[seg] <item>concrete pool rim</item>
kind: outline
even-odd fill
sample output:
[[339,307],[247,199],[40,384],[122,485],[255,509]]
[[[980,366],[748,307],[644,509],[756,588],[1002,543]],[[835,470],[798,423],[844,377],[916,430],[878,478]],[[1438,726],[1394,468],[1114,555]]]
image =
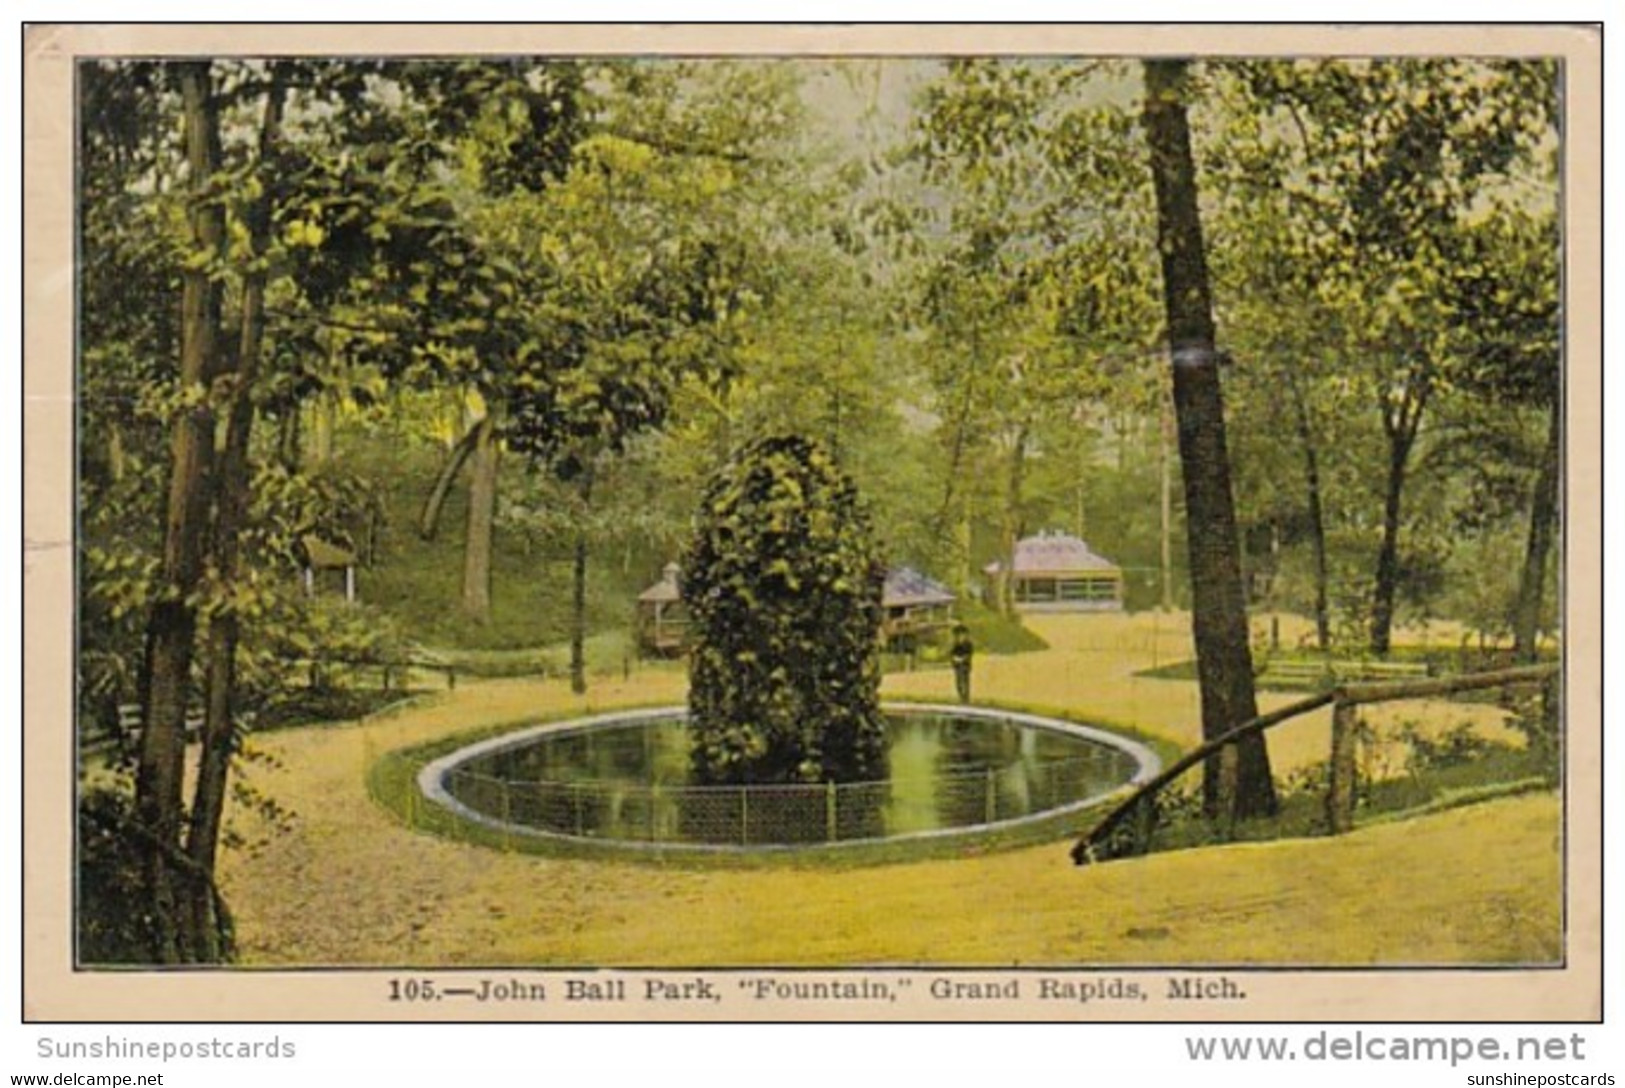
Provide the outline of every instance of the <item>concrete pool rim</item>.
[[423,797],[458,818],[498,833],[537,841],[590,846],[630,854],[778,854],[828,852],[852,848],[951,839],[973,840],[993,833],[1057,820],[1126,795],[1156,776],[1162,770],[1162,761],[1147,744],[1101,727],[1038,714],[984,705],[892,701],[881,706],[886,716],[937,715],[1004,723],[1065,735],[1115,750],[1135,760],[1135,774],[1111,790],[1036,812],[994,821],[881,836],[824,842],[739,844],[695,843],[573,835],[503,820],[473,808],[452,795],[445,783],[448,776],[467,761],[521,748],[540,738],[578,734],[643,723],[686,720],[688,707],[679,705],[612,711],[536,724],[467,744],[424,765],[416,775],[416,787]]

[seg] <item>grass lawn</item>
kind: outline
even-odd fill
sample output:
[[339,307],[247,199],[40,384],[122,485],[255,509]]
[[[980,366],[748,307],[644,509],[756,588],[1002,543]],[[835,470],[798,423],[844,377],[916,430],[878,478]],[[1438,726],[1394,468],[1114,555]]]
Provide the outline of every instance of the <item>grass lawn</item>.
[[[391,615],[407,637],[436,649],[534,652],[537,647],[562,646],[568,638],[569,603],[573,584],[570,540],[527,541],[521,532],[500,523],[494,532],[492,554],[492,608],[489,623],[471,621],[461,608],[468,483],[467,468],[449,494],[434,539],[422,540],[417,529],[422,508],[441,465],[444,453],[425,444],[386,439],[346,430],[336,464],[378,483],[382,515],[376,564],[358,571],[359,598]],[[659,562],[643,556],[629,566],[621,549],[603,549],[589,557],[588,630],[623,631],[630,625],[635,596],[658,570]],[[513,476],[525,471],[516,458],[504,460],[502,471]],[[621,646],[599,655],[618,664]]]
[[[486,726],[559,712],[683,700],[682,670],[662,665],[599,681],[585,697],[572,697],[563,681],[515,679],[472,683],[360,726],[285,730],[254,741],[277,762],[253,765],[252,783],[295,812],[295,830],[221,859],[246,964],[654,966],[810,965],[1369,964],[1550,963],[1561,956],[1560,802],[1552,792],[1535,793],[1364,828],[1338,840],[1310,839],[1175,852],[1081,869],[1069,865],[1066,839],[989,854],[864,866],[819,863],[728,869],[510,854],[413,832],[372,801],[365,788],[368,769],[385,752]],[[975,694],[985,699],[1057,707],[1108,724],[1117,721],[1188,746],[1199,733],[1194,684],[1136,677],[1139,670],[1191,651],[1184,617],[1044,617],[1031,623],[1048,650],[977,660]],[[1272,736],[1271,753],[1278,773],[1323,759],[1330,713],[1285,726]],[[1469,718],[1489,734],[1503,727],[1491,708],[1408,703],[1386,713],[1443,729]],[[934,670],[888,677],[888,693],[949,698],[951,674]],[[232,818],[254,840],[253,815],[238,810]]]

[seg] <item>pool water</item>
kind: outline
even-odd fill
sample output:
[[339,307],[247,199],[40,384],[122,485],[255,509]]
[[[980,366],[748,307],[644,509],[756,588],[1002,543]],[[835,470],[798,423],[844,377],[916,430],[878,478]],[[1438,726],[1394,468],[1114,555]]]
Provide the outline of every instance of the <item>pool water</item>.
[[1034,818],[1085,805],[1155,772],[1155,757],[1139,746],[1096,729],[1041,718],[977,709],[889,707],[886,718],[886,778],[877,782],[703,787],[691,781],[691,736],[681,711],[645,713],[545,727],[472,747],[428,767],[422,778],[430,793],[481,822],[514,831],[631,844],[736,848],[808,845],[927,835]]

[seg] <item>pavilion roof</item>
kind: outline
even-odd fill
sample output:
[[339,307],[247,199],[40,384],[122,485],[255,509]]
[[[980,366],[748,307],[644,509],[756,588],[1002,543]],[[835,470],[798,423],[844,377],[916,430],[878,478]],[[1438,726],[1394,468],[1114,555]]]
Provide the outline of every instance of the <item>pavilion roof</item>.
[[[1056,532],[1027,537],[1016,543],[1013,566],[1015,574],[1056,574],[1086,572],[1116,572],[1121,569],[1110,560],[1092,551],[1084,541],[1072,535]],[[1002,569],[1002,562],[995,561],[984,567],[985,573],[994,574]]]
[[955,595],[944,586],[913,568],[904,566],[889,569],[884,582],[883,603],[884,607],[901,607],[938,604],[952,604],[956,599]]

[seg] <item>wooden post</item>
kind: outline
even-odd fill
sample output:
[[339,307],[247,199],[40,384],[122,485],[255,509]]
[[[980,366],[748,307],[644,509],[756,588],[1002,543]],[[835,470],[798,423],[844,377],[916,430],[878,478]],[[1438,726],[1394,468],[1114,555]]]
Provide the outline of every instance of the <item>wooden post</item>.
[[830,780],[826,785],[826,821],[827,841],[833,842],[837,840],[838,834],[836,784]]
[[1355,798],[1356,756],[1358,725],[1358,713],[1355,704],[1339,700],[1334,708],[1326,810],[1328,832],[1334,835],[1345,833],[1352,829]]
[[1157,807],[1155,797],[1148,794],[1140,797],[1134,802],[1130,816],[1129,839],[1126,856],[1142,856],[1150,853],[1157,822]]
[[498,779],[498,786],[500,793],[500,806],[502,826],[502,849],[506,852],[512,852],[512,822],[511,799],[507,779]]

